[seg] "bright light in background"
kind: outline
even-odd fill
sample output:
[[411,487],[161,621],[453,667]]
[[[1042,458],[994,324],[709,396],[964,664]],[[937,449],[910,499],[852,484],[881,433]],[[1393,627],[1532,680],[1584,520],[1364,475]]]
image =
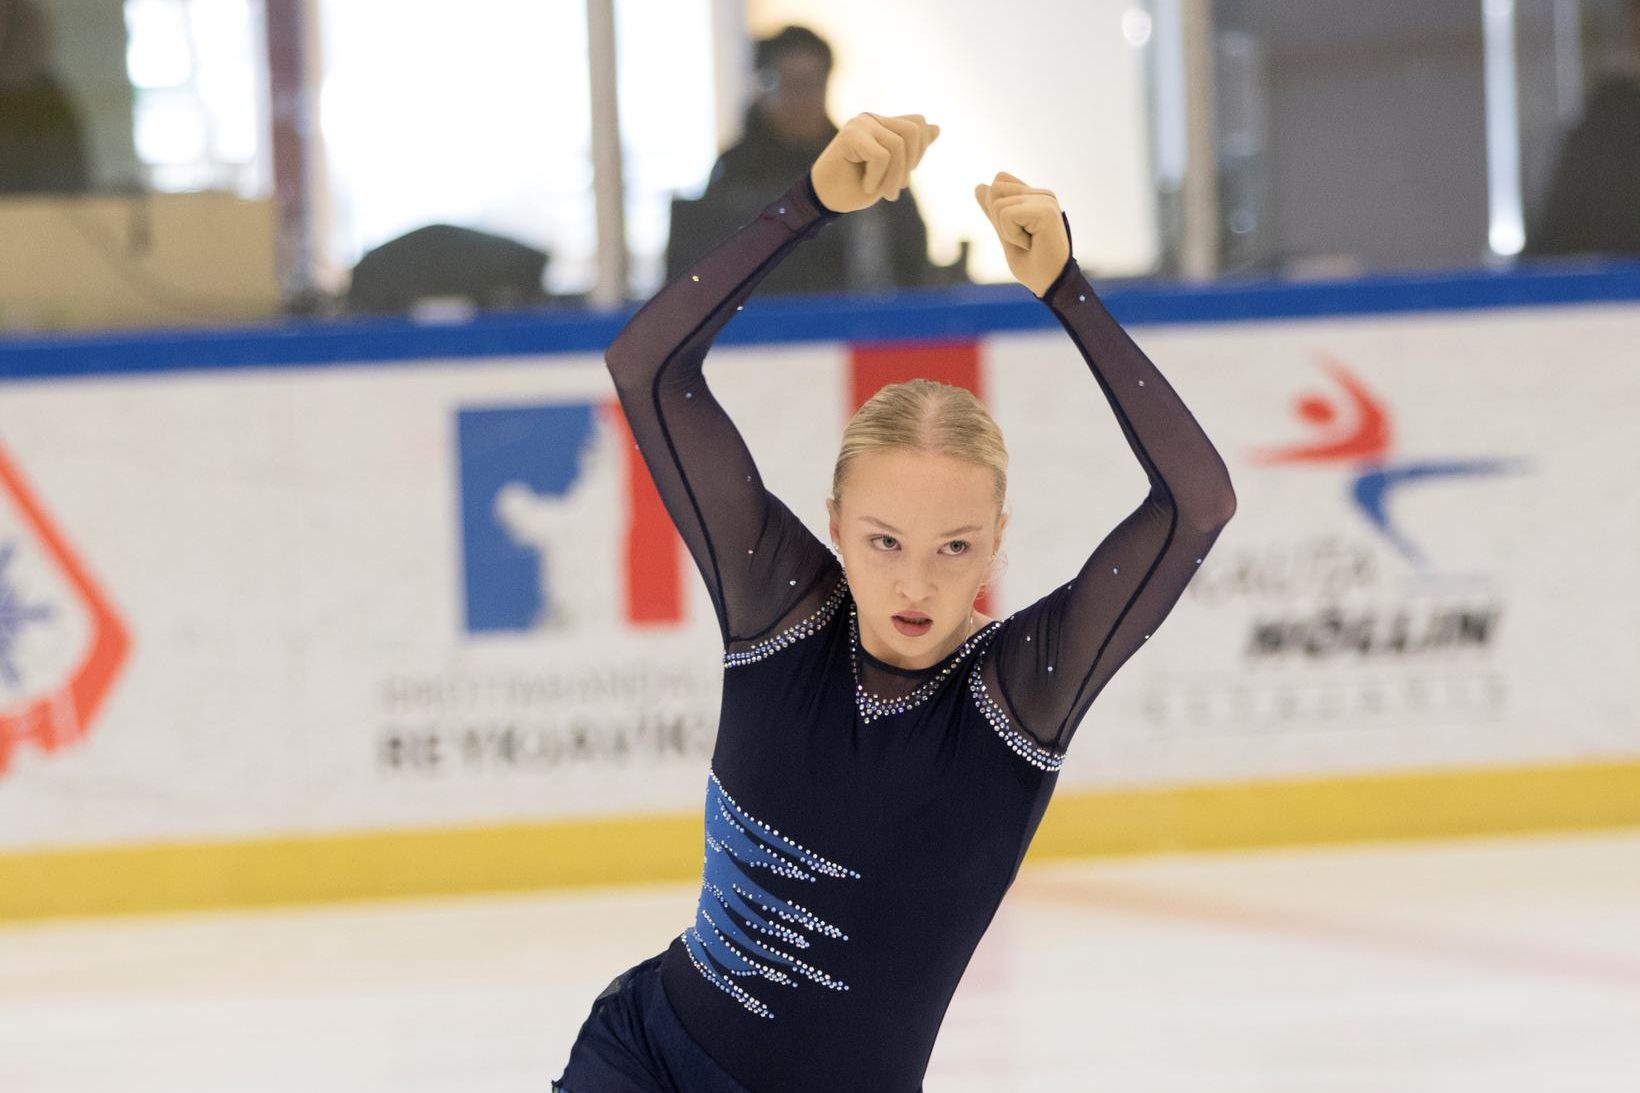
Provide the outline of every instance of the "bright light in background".
[[585,10],[581,3],[542,4],[517,0],[467,0],[456,15],[448,5],[400,0],[329,0],[320,5],[323,68],[319,109],[331,220],[320,242],[331,268],[349,269],[366,250],[427,224],[442,222],[491,231],[549,251],[548,283],[560,291],[583,291],[592,281],[595,260]]
[[1123,35],[1131,46],[1142,47],[1150,42],[1153,31],[1153,19],[1147,10],[1135,7],[1124,12],[1122,18]]
[[125,10],[128,29],[127,64],[131,82],[138,89],[178,87],[187,84],[192,77],[193,59],[185,10],[173,0],[128,0]]
[[163,191],[227,189],[245,196],[264,194],[271,188],[266,140],[265,67],[261,0],[127,0],[124,11],[128,34],[127,67],[134,92],[134,143],[151,188]]
[[670,219],[670,202],[672,195],[699,196],[717,156],[711,0],[670,0],[662,5],[649,0],[618,0],[616,5],[619,97],[626,192],[626,223],[633,291],[643,297],[661,286]]
[[207,158],[209,147],[203,116],[196,99],[186,92],[148,90],[137,103],[134,121],[134,140],[138,157],[156,174],[168,167],[186,168]]
[[[331,275],[351,267],[366,250],[426,224],[444,222],[505,235],[550,252],[546,284],[557,293],[584,293],[596,277],[596,227],[592,180],[588,57],[584,2],[524,0],[467,0],[456,19],[447,5],[399,0],[327,0],[322,4],[323,60],[321,128],[329,179],[330,223],[323,242]],[[664,5],[626,0],[616,6],[629,245],[639,288],[658,285],[672,191],[698,189],[716,155],[709,0],[674,0]]]
[[1188,117],[1182,12],[1179,0],[1155,0],[1156,15],[1151,28],[1154,41],[1151,53],[1151,83],[1153,100],[1155,173],[1157,185],[1165,192],[1176,193],[1182,189],[1189,163],[1188,144]]
[[1484,0],[1484,61],[1489,202],[1489,246],[1499,256],[1519,255],[1525,242],[1518,98],[1517,93],[1516,0]]
[[1081,264],[1106,276],[1143,273],[1155,268],[1160,250],[1151,166],[1146,81],[1147,51],[1133,47],[1133,37],[1141,32],[1132,0],[1085,0],[1059,4],[1043,19],[1046,34],[996,34],[996,5],[979,0],[747,0],[749,26],[761,37],[790,22],[808,25],[829,40],[837,55],[829,102],[833,120],[840,124],[862,110],[926,114],[943,132],[916,175],[912,188],[929,230],[931,257],[942,264],[956,259],[961,240],[973,242],[969,271],[978,281],[1012,279],[994,232],[973,199],[973,187],[1004,170],[1057,193],[1073,224],[1076,255]]
[[189,6],[188,15],[192,36],[200,45],[194,82],[203,105],[213,154],[227,162],[250,163],[266,137],[262,110],[263,30],[261,4],[240,0],[197,0]]

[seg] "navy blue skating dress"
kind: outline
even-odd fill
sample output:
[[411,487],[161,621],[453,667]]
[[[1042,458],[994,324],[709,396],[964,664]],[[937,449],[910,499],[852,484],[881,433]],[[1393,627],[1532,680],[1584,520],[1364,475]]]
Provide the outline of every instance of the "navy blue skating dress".
[[1150,490],[1064,584],[1005,618],[988,623],[935,666],[911,671],[878,661],[861,646],[855,605],[839,561],[763,483],[745,443],[703,378],[702,363],[715,336],[770,268],[830,219],[806,178],[641,308],[605,354],[644,460],[711,593],[725,649],[721,715],[705,791],[705,864],[696,917],[656,956],[625,972],[593,1005],[558,1084],[569,1093],[916,1093],[921,1084],[948,1002],[1017,871],[1052,794],[1072,732],[1108,679],[1160,626],[1236,508],[1230,478],[1215,448],[1168,382],[1112,318],[1071,260],[1043,298],[1080,352],[1149,480]]

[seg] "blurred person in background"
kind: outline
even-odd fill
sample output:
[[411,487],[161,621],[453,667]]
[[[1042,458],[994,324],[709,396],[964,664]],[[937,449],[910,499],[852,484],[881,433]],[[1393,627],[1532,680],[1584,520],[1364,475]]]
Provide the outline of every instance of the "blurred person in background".
[[1640,255],[1640,0],[1629,0],[1627,7],[1629,50],[1625,65],[1599,85],[1589,99],[1583,120],[1565,136],[1539,225],[1529,235],[1525,252],[1529,255],[1557,255],[1595,253]]
[[[704,194],[698,202],[675,201],[667,270],[671,277],[778,196],[811,165],[839,131],[826,110],[827,87],[833,64],[833,50],[823,38],[806,27],[789,26],[755,44],[756,97],[746,111],[742,139],[719,156]],[[830,237],[784,264],[764,284],[769,292],[870,292],[929,283],[935,273],[927,254],[927,229],[909,189],[893,201],[883,201]]]
[[88,173],[79,118],[69,98],[51,75],[50,40],[45,17],[31,0],[0,0],[0,194],[81,192],[88,188]]

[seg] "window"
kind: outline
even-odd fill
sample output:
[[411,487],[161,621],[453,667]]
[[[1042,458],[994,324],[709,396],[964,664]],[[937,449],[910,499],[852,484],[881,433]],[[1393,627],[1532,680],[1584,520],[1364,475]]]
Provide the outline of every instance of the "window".
[[124,6],[127,34],[127,70],[133,88],[134,146],[146,188],[160,191],[223,190],[246,196],[264,195],[271,189],[266,133],[266,69],[261,0],[127,0]]

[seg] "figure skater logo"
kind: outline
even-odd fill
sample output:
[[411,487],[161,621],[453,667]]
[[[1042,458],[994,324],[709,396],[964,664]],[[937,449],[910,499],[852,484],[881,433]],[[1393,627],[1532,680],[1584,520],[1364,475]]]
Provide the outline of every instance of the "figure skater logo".
[[615,400],[466,409],[457,412],[466,629],[471,634],[682,624],[685,614],[685,552]]
[[1526,461],[1498,459],[1396,460],[1391,457],[1392,432],[1388,410],[1346,366],[1333,357],[1323,354],[1320,363],[1342,389],[1347,412],[1342,412],[1324,395],[1304,394],[1295,402],[1295,414],[1319,435],[1313,440],[1287,446],[1254,450],[1248,457],[1254,465],[1353,465],[1355,473],[1351,488],[1353,501],[1374,529],[1419,571],[1429,571],[1430,560],[1406,532],[1392,521],[1387,506],[1393,491],[1416,484],[1429,484],[1440,480],[1525,472],[1530,467]]
[[467,630],[474,633],[616,625],[619,606],[615,564],[619,518],[618,451],[605,406],[596,402],[462,410],[458,415]]
[[0,776],[6,773],[18,748],[26,742],[49,754],[85,739],[127,655],[130,645],[127,630],[6,455],[0,448]]

